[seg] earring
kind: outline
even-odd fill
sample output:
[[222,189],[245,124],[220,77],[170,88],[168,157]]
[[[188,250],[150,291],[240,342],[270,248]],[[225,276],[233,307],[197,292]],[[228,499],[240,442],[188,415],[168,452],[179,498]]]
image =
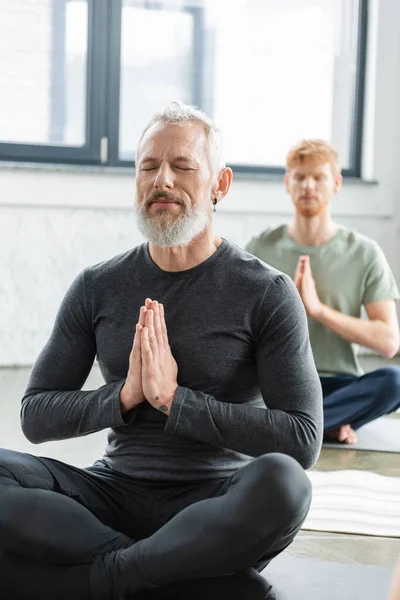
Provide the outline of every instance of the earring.
[[214,206],[213,207],[213,213],[216,213],[217,208],[216,210],[217,201],[218,202],[216,198],[214,198],[212,202]]

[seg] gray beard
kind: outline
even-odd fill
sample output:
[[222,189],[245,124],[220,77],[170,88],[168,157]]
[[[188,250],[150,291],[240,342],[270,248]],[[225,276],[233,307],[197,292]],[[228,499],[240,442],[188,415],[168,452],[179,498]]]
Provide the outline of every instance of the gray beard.
[[136,204],[135,209],[137,226],[141,234],[153,245],[163,248],[188,245],[193,239],[203,232],[210,221],[210,215],[207,206],[198,206],[195,208],[189,208],[185,207],[185,212],[181,215],[174,218],[166,211],[160,211],[155,215],[150,217],[147,212],[147,208],[144,204],[138,205]]

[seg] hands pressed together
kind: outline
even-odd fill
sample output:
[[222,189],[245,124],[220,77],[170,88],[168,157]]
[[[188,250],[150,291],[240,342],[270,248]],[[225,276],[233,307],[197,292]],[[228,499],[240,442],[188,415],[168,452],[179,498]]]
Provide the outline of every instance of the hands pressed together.
[[[139,320],[136,326],[133,344],[129,359],[129,369],[125,383],[120,392],[121,409],[123,413],[132,409],[146,400],[155,408],[169,415],[175,393],[178,386],[177,380],[178,368],[169,344],[163,305],[148,298],[140,310]],[[311,270],[309,256],[300,256],[297,266],[294,281],[303,302],[307,313],[311,318],[318,319],[324,306],[319,299]]]
[[127,412],[146,400],[155,408],[168,415],[170,411],[175,393],[178,386],[177,379],[178,369],[177,364],[172,354],[169,344],[163,305],[148,298],[140,310],[139,320],[136,326],[133,344],[129,359],[129,369],[125,383],[120,393],[121,408],[123,412]]
[[323,306],[318,296],[310,265],[310,256],[300,256],[298,262],[294,278],[294,282],[302,300],[307,313],[312,318],[317,319],[320,317]]

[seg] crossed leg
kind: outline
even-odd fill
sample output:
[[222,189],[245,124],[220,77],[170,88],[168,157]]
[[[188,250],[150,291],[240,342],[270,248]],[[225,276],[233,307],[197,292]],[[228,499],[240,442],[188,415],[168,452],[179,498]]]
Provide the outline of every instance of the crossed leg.
[[[183,509],[152,535],[137,542],[101,521],[102,513],[96,504],[97,516],[62,489],[67,466],[59,463],[61,476],[59,480],[49,471],[49,462],[3,450],[0,454],[0,532],[1,564],[0,591],[4,598],[67,600],[72,596],[85,600],[138,598],[150,596],[145,590],[153,590],[154,597],[184,598],[182,590],[206,588],[211,599],[210,590],[228,586],[238,591],[241,587],[252,592],[241,597],[260,599],[269,598],[268,585],[251,566],[261,569],[293,540],[307,513],[310,502],[310,485],[301,467],[292,458],[277,454],[266,455],[254,460],[223,483],[214,497],[198,501]],[[18,577],[13,577],[12,565],[19,562]],[[16,458],[23,461],[23,468],[16,468]],[[109,522],[115,521],[111,510]]]

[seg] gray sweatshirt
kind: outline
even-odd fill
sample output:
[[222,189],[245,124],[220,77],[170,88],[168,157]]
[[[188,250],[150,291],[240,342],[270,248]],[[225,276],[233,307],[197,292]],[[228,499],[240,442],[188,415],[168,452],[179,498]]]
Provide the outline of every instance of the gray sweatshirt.
[[[280,452],[292,456],[305,468],[312,466],[319,454],[322,437],[322,394],[309,343],[306,316],[301,300],[290,278],[223,239],[222,245],[207,261],[186,271],[165,273],[152,261],[146,244],[85,270],[75,279],[62,302],[50,338],[34,365],[26,392],[22,400],[21,418],[24,434],[33,443],[71,438],[109,428],[108,443],[102,459],[109,467],[132,477],[162,481],[197,481],[227,477],[254,457],[271,452]],[[170,345],[178,366],[178,387],[169,417],[155,409],[146,401],[128,413],[121,415],[119,394],[127,373],[129,356],[140,308],[147,297],[164,303]],[[96,357],[106,384],[94,391],[81,391]]]

